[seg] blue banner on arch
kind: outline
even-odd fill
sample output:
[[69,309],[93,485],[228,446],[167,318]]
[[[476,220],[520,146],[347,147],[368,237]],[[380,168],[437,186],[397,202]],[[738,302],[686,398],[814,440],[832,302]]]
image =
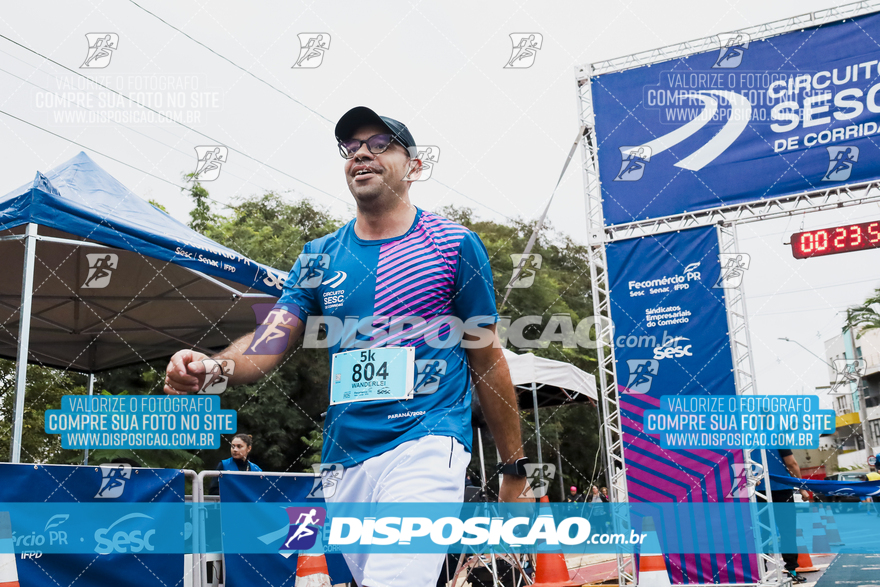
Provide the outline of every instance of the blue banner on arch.
[[762,200],[878,179],[880,172],[880,150],[877,146],[880,118],[880,44],[880,14],[876,13],[757,40],[740,33],[718,36],[718,49],[595,77],[591,83],[605,223],[613,225]]

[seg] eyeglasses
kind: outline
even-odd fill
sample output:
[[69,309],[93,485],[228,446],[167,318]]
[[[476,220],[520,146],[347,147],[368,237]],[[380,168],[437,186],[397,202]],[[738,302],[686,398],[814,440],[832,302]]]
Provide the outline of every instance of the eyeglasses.
[[394,139],[392,134],[384,133],[371,136],[365,140],[354,139],[344,140],[340,140],[338,143],[340,154],[344,159],[351,159],[360,149],[365,143],[372,154],[380,154],[385,152],[389,147]]

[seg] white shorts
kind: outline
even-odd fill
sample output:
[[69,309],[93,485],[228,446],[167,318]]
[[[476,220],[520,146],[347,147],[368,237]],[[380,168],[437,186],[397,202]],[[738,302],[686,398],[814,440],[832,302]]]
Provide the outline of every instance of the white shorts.
[[[334,495],[326,501],[333,503],[421,502],[454,503],[463,501],[466,468],[470,461],[470,455],[456,439],[446,436],[426,436],[416,440],[406,442],[391,450],[346,470],[337,484]],[[353,577],[361,587],[432,587],[436,585],[446,555],[442,553],[410,554],[382,553],[343,553]]]

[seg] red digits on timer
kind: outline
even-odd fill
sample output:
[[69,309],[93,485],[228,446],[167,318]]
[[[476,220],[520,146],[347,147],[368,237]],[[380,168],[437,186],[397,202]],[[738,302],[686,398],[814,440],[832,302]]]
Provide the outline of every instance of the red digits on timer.
[[825,255],[880,247],[880,221],[836,227],[796,233],[792,236],[791,242],[794,258],[807,258]]

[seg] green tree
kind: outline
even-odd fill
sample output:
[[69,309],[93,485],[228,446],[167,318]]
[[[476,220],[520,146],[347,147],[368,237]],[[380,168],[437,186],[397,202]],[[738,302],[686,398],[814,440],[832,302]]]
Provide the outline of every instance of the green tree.
[[[323,349],[304,349],[301,345],[288,355],[280,367],[253,385],[241,386],[227,390],[221,398],[224,409],[236,409],[238,414],[238,430],[253,435],[252,459],[264,469],[276,471],[311,470],[311,462],[320,462],[322,415],[327,406],[326,394],[329,369],[327,351]],[[210,209],[208,192],[201,185],[193,184],[189,191],[197,205],[191,214],[191,227],[219,243],[238,251],[252,259],[286,272],[292,267],[306,242],[335,231],[341,223],[325,210],[306,199],[290,202],[273,192],[245,198],[230,207],[228,215],[218,216]],[[230,456],[226,439],[218,450],[199,452],[208,467]]]
[[[60,435],[49,435],[44,432],[44,414],[47,409],[61,409],[61,396],[85,393],[87,381],[86,376],[77,373],[44,367],[37,365],[28,365],[23,416],[21,458],[22,462],[46,463],[59,461],[65,453],[61,446]],[[0,460],[5,460],[10,455],[15,401],[15,361],[0,359],[0,441]]]
[[849,308],[846,313],[846,320],[850,327],[858,329],[858,338],[868,331],[880,328],[880,301],[880,288],[874,289],[874,294],[868,297],[862,305]]

